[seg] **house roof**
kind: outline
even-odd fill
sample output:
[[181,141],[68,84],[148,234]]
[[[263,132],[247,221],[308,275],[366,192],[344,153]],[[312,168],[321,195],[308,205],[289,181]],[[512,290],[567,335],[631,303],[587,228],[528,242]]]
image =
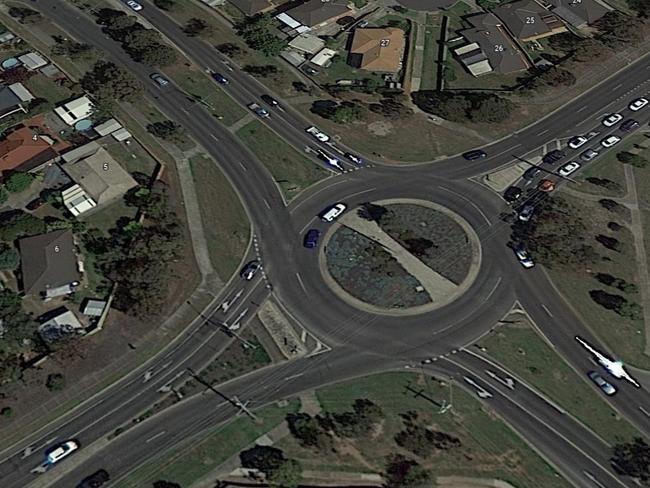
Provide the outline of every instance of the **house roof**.
[[355,29],[353,39],[350,50],[350,64],[364,70],[380,72],[396,72],[400,70],[405,46],[405,34],[403,30],[392,27],[385,28],[369,28]]
[[329,66],[331,60],[337,53],[336,51],[328,48],[324,48],[313,56],[310,62],[316,65],[321,66]]
[[98,300],[88,299],[84,305],[82,312],[84,315],[95,316],[101,316],[107,304],[107,302],[103,300]]
[[28,102],[35,99],[35,98],[23,84],[18,82],[10,85],[7,87],[23,102]]
[[29,70],[34,70],[46,65],[49,62],[38,53],[34,52],[30,52],[17,57],[17,59]]
[[77,216],[97,206],[97,203],[85,193],[85,191],[77,184],[76,184],[62,191],[61,195],[62,197],[63,203],[73,216]]
[[21,257],[21,267],[25,294],[32,294],[45,292],[50,288],[54,288],[78,281],[80,277],[77,267],[77,260],[74,249],[73,235],[71,229],[64,229],[26,238],[20,239],[18,243]]
[[27,127],[23,127],[8,134],[4,140],[0,141],[0,172],[15,170],[29,171],[56,157],[57,153],[46,140],[33,132]]
[[53,111],[62,118],[65,123],[71,126],[87,117],[92,113],[93,105],[89,98],[85,96],[83,96],[70,101],[58,107]]
[[521,0],[510,3],[501,4],[492,11],[498,17],[499,17],[516,38],[524,40],[535,37],[549,35],[554,31],[559,30],[566,30],[561,21],[535,0]]
[[78,184],[89,197],[99,205],[110,202],[124,195],[128,190],[137,186],[137,182],[133,179],[129,173],[120,166],[105,149],[100,147],[94,153],[76,161],[67,163],[61,166],[74,182]]
[[289,16],[304,25],[311,27],[319,25],[346,14],[350,12],[347,1],[341,0],[308,0],[308,1],[284,12]]
[[478,44],[488,59],[490,64],[495,71],[501,73],[510,73],[524,70],[532,67],[525,55],[514,41],[502,24],[501,20],[491,13],[468,16],[467,20],[475,27],[459,32],[468,42]]
[[314,35],[305,33],[299,35],[293,39],[289,42],[289,46],[297,50],[311,54],[315,53],[322,49],[325,45],[325,41],[318,37]]
[[95,132],[101,136],[105,136],[123,127],[115,118],[111,118],[106,121],[94,127]]
[[587,24],[591,24],[605,15],[610,10],[600,3],[593,0],[580,0],[579,2],[575,0],[545,0],[552,5],[551,11],[567,22],[577,27]]
[[247,15],[253,15],[264,11],[273,7],[273,4],[268,0],[230,0],[228,1],[241,11]]
[[16,94],[9,86],[0,85],[0,113],[10,109],[17,107],[21,102],[20,98]]

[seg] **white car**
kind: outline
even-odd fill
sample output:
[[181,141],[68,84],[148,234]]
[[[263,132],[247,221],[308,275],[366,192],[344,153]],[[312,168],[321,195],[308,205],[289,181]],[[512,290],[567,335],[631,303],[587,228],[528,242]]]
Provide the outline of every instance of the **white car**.
[[514,247],[515,254],[521,265],[525,268],[530,268],[534,267],[534,263],[532,259],[523,245],[519,244]]
[[558,172],[561,176],[565,177],[571,174],[580,168],[581,164],[576,161],[572,161],[568,163],[559,168]]
[[322,220],[326,222],[332,222],[335,220],[346,210],[347,206],[342,203],[337,203],[325,211],[321,216]]
[[320,131],[317,127],[313,126],[311,126],[306,129],[305,129],[307,133],[311,134],[312,136],[321,142],[328,142],[330,139],[330,137],[324,133]]
[[613,146],[622,140],[621,139],[620,137],[614,135],[610,135],[610,136],[602,140],[601,141],[600,143],[603,147],[608,148]]
[[141,11],[143,8],[144,7],[135,1],[131,0],[126,0],[123,2],[133,10],[137,12],[137,11]]
[[54,464],[58,462],[71,454],[79,448],[79,443],[73,440],[68,440],[57,445],[49,449],[46,453],[46,461],[50,464]]
[[568,147],[573,148],[571,149],[576,149],[584,145],[588,140],[586,137],[582,136],[576,136],[569,139],[568,143]]
[[623,119],[622,115],[618,113],[614,113],[609,115],[602,120],[602,124],[607,127],[611,127],[615,125]]
[[631,111],[637,111],[649,104],[650,102],[648,99],[644,98],[637,98],[630,103],[628,107]]

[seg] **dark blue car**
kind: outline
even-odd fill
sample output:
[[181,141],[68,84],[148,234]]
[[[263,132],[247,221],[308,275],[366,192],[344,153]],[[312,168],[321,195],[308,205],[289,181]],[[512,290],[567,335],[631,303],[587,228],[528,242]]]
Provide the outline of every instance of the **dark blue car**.
[[317,247],[320,235],[320,231],[316,229],[310,229],[306,234],[304,240],[304,246],[307,248],[313,248]]
[[221,84],[225,85],[229,84],[229,80],[222,75],[218,73],[214,72],[216,73],[212,73],[212,76],[214,80]]

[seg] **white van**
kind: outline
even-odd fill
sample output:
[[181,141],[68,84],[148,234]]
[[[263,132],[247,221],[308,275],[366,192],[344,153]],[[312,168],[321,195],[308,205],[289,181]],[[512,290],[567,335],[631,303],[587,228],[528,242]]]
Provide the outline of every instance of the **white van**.
[[332,222],[335,220],[346,210],[347,206],[342,203],[337,203],[321,214],[321,219],[326,222]]

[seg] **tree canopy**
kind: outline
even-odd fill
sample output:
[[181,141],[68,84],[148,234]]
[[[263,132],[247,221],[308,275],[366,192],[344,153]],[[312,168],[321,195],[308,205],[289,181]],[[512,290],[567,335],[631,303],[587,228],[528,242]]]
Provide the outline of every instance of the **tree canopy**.
[[86,73],[81,81],[82,87],[87,91],[93,94],[100,104],[105,106],[109,106],[113,104],[115,100],[122,101],[134,101],[142,95],[143,88],[140,82],[136,79],[134,75],[110,62],[104,61],[99,61],[93,66],[92,70]]

